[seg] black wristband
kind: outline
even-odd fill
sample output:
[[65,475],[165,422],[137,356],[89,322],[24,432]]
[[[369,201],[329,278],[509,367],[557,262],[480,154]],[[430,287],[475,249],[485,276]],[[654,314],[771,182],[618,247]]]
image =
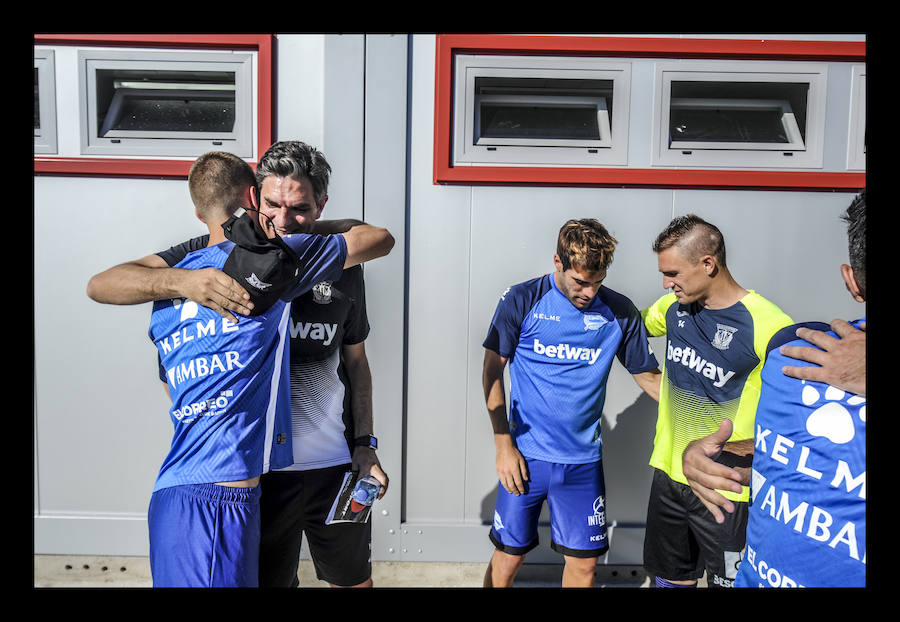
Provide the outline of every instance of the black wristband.
[[715,461],[726,466],[734,468],[743,468],[750,467],[752,464],[753,454],[741,455],[726,451],[722,451],[719,457]]
[[372,435],[364,435],[354,439],[353,444],[354,447],[368,447],[374,450],[377,449],[378,445],[377,438]]

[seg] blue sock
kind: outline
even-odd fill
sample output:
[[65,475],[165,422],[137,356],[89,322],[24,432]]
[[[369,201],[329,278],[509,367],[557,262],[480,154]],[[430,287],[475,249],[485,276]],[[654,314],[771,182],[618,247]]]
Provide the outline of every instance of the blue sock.
[[696,582],[690,585],[676,584],[657,576],[655,579],[656,587],[661,588],[694,588],[698,585]]

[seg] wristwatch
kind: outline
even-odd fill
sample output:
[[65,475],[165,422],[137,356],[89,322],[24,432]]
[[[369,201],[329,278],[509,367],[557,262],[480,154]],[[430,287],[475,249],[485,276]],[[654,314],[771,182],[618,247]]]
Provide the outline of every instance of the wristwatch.
[[354,447],[368,447],[374,450],[378,448],[378,442],[376,437],[372,435],[366,435],[355,438],[353,442]]

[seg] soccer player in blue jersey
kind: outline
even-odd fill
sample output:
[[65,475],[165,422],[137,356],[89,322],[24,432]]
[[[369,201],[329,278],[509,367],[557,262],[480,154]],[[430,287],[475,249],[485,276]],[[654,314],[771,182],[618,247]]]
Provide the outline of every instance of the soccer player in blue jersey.
[[660,587],[695,586],[705,570],[709,587],[732,587],[744,540],[749,490],[727,492],[738,510],[723,523],[717,523],[692,493],[682,470],[682,453],[687,443],[715,431],[724,417],[734,422],[734,441],[753,438],[753,425],[760,384],[759,375],[765,355],[765,346],[774,333],[793,322],[776,305],[736,282],[727,267],[724,238],[718,228],[693,214],[675,218],[653,242],[664,287],[672,290],[642,312],[650,336],[668,336],[655,439],[649,465],[655,468],[649,498],[644,545],[644,567]]
[[[835,319],[830,328],[822,323],[797,324],[779,331],[769,343],[762,373],[762,389],[756,416],[755,442],[730,443],[731,422],[725,419],[717,432],[689,444],[683,455],[684,472],[695,493],[720,523],[735,507],[720,491],[737,491],[743,484],[751,487],[751,499],[745,549],[735,582],[735,587],[864,587],[866,583],[866,473],[865,318],[849,323]],[[841,265],[842,277],[851,296],[860,303],[866,300],[865,255],[866,244],[865,191],[852,202],[843,217],[848,226],[850,264]],[[752,468],[735,469],[716,462],[723,451],[753,455]],[[799,366],[787,357],[796,356],[813,364]]]
[[[159,472],[148,511],[151,569],[155,586],[248,587],[257,586],[259,546],[259,480],[262,473],[292,464],[287,334],[290,300],[324,279],[338,278],[344,268],[388,253],[394,241],[387,231],[364,224],[342,235],[316,236],[302,234],[282,237],[268,249],[264,241],[277,235],[266,220],[229,220],[239,207],[256,211],[259,204],[253,170],[233,154],[214,152],[202,155],[192,166],[188,184],[198,217],[209,227],[208,246],[191,253],[175,266],[177,270],[219,269],[228,274],[246,276],[248,290],[256,294],[246,305],[251,315],[233,324],[217,312],[182,297],[155,302],[149,330],[166,371],[174,432],[171,449]],[[93,278],[87,291],[94,300],[123,304],[118,279],[107,274]],[[151,258],[128,267],[135,274],[163,267],[164,261]],[[245,275],[244,260],[269,271]],[[253,231],[250,243],[236,242],[238,230]],[[263,257],[277,257],[277,264],[266,263]],[[223,225],[232,227],[230,237]]]
[[[656,400],[659,372],[638,310],[627,297],[603,286],[617,242],[600,222],[592,219],[568,220],[559,231],[554,272],[510,287],[501,296],[484,343],[483,385],[497,450],[498,495],[490,537],[495,548],[484,578],[484,587],[510,587],[526,556],[538,543],[537,522],[545,499],[549,503],[552,525],[552,548],[564,555],[563,587],[592,587],[597,561],[608,549],[600,428],[608,375],[615,357],[632,374],[637,384]],[[510,403],[508,409],[502,377],[508,362],[510,370]]]

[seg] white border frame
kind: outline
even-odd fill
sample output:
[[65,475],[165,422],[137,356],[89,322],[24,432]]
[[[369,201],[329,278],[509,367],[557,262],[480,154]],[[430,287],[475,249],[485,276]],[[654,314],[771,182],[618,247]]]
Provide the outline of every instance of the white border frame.
[[[82,155],[103,155],[147,157],[195,157],[209,150],[227,151],[246,159],[253,159],[257,110],[255,100],[255,52],[211,52],[188,50],[174,52],[166,51],[147,51],[124,48],[98,50],[92,49],[78,49],[79,97],[82,107],[80,118],[80,147]],[[114,68],[164,70],[235,71],[235,126],[233,131],[223,134],[167,132],[127,132],[131,136],[99,137],[97,125],[96,70]]]
[[[453,140],[452,157],[454,166],[472,165],[545,166],[571,165],[580,166],[621,166],[627,164],[629,119],[630,113],[631,63],[601,59],[565,57],[469,55],[457,54],[454,60],[455,75],[453,113]],[[574,141],[534,140],[526,147],[520,139],[512,139],[510,145],[501,145],[493,138],[490,146],[476,144],[472,138],[476,135],[476,100],[474,85],[476,77],[545,78],[609,80],[613,82],[612,108],[615,112],[612,119],[607,121],[609,138],[598,141]],[[598,108],[598,117],[609,117]],[[564,97],[553,97],[557,101],[562,101]]]
[[855,65],[852,69],[848,147],[847,166],[848,170],[866,171],[866,147],[865,140],[867,100],[866,65]]
[[[675,62],[659,62],[655,68],[654,99],[652,126],[651,166],[655,167],[769,169],[823,168],[824,154],[826,85],[828,66],[824,63],[802,63],[790,61],[763,62],[753,61],[699,61],[686,60]],[[671,99],[671,83],[673,81],[747,82],[807,82],[810,86],[807,102],[805,150],[769,146],[765,148],[744,145],[737,149],[722,149],[707,145],[684,148],[669,144],[669,114]]]
[[34,67],[39,70],[38,86],[39,94],[39,111],[41,128],[34,130],[33,154],[54,154],[58,152],[56,101],[55,55],[52,49],[34,48]]

